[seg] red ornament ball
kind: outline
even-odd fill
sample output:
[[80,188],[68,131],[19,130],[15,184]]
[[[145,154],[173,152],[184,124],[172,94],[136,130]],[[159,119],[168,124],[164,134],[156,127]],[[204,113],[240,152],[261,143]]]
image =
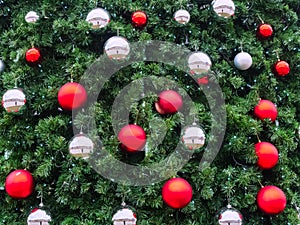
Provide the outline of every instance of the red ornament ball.
[[66,110],[70,110],[77,109],[84,105],[87,99],[87,93],[84,87],[78,83],[74,82],[70,82],[68,83],[67,83],[60,88],[58,94],[58,101],[61,107]]
[[265,186],[258,192],[257,199],[257,203],[259,208],[265,213],[269,215],[276,215],[284,211],[284,210],[286,206],[286,197],[283,191],[279,188],[275,186]]
[[141,11],[137,11],[132,14],[131,19],[133,26],[134,26],[138,28],[144,28],[146,26],[148,19],[147,14],[145,12]]
[[138,151],[143,149],[146,143],[146,134],[143,128],[137,125],[130,124],[125,126],[119,131],[118,136],[118,140],[122,143],[123,149],[124,149],[129,152],[131,152]]
[[258,105],[255,106],[254,111],[255,116],[262,120],[266,119],[270,119],[274,122],[276,119],[278,114],[276,106],[270,101],[268,100],[260,100],[258,104]]
[[267,24],[262,24],[258,27],[257,32],[257,37],[262,39],[266,39],[271,37],[273,34],[273,29],[271,25]]
[[7,194],[13,198],[19,199],[23,199],[28,197],[33,191],[34,185],[34,181],[33,177],[29,171],[20,169],[21,170],[16,170],[10,173],[7,177],[5,183],[5,187]]
[[36,64],[40,62],[41,60],[41,55],[40,51],[36,48],[32,48],[26,51],[26,53],[25,58],[28,63],[32,64]]
[[157,111],[161,114],[173,114],[180,110],[183,104],[182,96],[175,91],[171,90],[167,90],[160,93],[158,102],[155,105]]
[[209,83],[209,81],[208,76],[204,76],[204,77],[198,79],[197,81],[199,85],[205,85]]
[[257,165],[262,169],[270,169],[274,167],[277,164],[279,156],[278,152],[276,147],[270,143],[266,142],[260,142],[255,145],[255,151],[258,158]]
[[274,64],[273,70],[276,75],[280,76],[284,76],[288,75],[290,71],[290,67],[288,63],[285,61],[278,61],[278,62]]
[[181,178],[172,178],[165,183],[162,189],[162,197],[164,202],[169,206],[175,209],[178,209],[183,208],[189,204],[192,198],[193,191],[191,186],[185,179]]

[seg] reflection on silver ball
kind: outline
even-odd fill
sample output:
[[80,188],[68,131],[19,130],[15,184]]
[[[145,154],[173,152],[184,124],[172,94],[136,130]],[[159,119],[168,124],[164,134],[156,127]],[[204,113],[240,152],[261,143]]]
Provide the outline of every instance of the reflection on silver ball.
[[252,58],[250,54],[245,52],[240,52],[242,53],[237,54],[234,59],[234,65],[240,70],[245,70],[249,69],[252,65]]

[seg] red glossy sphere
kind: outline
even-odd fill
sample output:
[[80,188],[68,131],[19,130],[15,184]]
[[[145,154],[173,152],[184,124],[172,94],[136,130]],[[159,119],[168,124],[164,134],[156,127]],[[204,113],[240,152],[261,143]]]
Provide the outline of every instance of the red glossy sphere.
[[28,63],[36,63],[40,62],[41,58],[41,54],[39,50],[36,48],[32,48],[26,51],[26,53],[25,58]]
[[175,91],[171,90],[167,90],[160,93],[158,103],[157,101],[156,107],[157,111],[161,114],[173,114],[180,110],[183,104],[183,101],[181,95],[180,95]]
[[15,170],[8,175],[5,182],[5,189],[8,195],[12,197],[12,198],[21,199],[27,198],[33,191],[34,185],[34,181],[33,177],[29,171],[25,170]]
[[270,38],[273,34],[273,29],[271,25],[267,24],[261,24],[258,28],[257,32],[257,36],[260,38],[265,39]]
[[272,168],[277,164],[279,156],[278,151],[276,147],[270,143],[266,142],[260,142],[255,145],[255,151],[258,158],[257,165],[262,169],[270,169]]
[[276,106],[270,101],[268,100],[260,100],[258,104],[259,105],[256,105],[254,109],[254,113],[258,118],[262,120],[266,119],[270,119],[273,121],[275,121],[277,117],[278,114]]
[[185,206],[189,204],[192,198],[193,193],[191,185],[184,179],[182,178],[172,178],[165,183],[162,189],[162,197],[164,202],[169,206],[176,209],[184,208]]
[[274,73],[279,76],[287,76],[285,75],[289,74],[290,70],[290,68],[289,64],[285,61],[277,61],[279,62],[275,63],[274,68]]
[[130,152],[138,151],[144,148],[144,147],[146,143],[146,134],[143,128],[137,125],[130,124],[125,126],[119,131],[118,136],[119,141],[120,141],[125,148],[124,149]]
[[265,213],[269,215],[276,215],[284,211],[284,210],[286,206],[286,197],[283,191],[279,188],[275,186],[265,186],[258,192],[257,199],[257,203],[259,208]]
[[67,83],[60,88],[58,94],[58,101],[61,107],[66,110],[70,110],[77,109],[84,105],[87,99],[87,93],[84,87],[81,85],[75,82],[70,82],[68,83]]
[[148,18],[147,17],[146,13],[142,11],[137,11],[132,14],[131,19],[133,26],[140,28],[142,28],[146,26]]

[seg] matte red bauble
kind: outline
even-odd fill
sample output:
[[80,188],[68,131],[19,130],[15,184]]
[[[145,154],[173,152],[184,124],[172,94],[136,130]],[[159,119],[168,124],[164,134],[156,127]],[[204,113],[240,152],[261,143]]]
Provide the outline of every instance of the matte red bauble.
[[157,111],[161,114],[173,114],[180,110],[183,104],[183,101],[181,95],[180,95],[175,91],[171,90],[167,90],[160,93],[158,102],[155,105]]
[[267,24],[262,24],[258,27],[257,32],[257,37],[262,39],[266,39],[271,37],[273,34],[273,29],[271,25]]
[[27,49],[25,57],[26,61],[30,64],[36,64],[40,62],[41,60],[41,55],[40,51],[36,48],[32,48],[28,50]]
[[270,119],[273,121],[275,121],[277,117],[278,114],[276,106],[270,101],[268,100],[260,100],[258,104],[259,105],[256,105],[254,109],[254,113],[258,118],[262,120],[266,119]]
[[286,206],[286,197],[283,191],[279,188],[275,186],[265,186],[258,192],[257,199],[257,203],[259,208],[265,213],[269,215],[276,215],[284,211],[284,210]]
[[165,183],[162,189],[162,197],[164,202],[169,206],[176,209],[184,208],[185,206],[189,204],[192,198],[193,191],[191,186],[185,179],[181,178],[172,178]]
[[122,148],[130,152],[138,151],[143,149],[146,143],[146,134],[144,130],[144,129],[137,125],[130,124],[123,127],[118,134],[118,138],[124,147]]
[[137,11],[132,14],[131,19],[133,26],[134,26],[138,28],[144,28],[146,26],[148,19],[146,13],[142,11]]
[[67,83],[60,88],[58,94],[58,101],[61,107],[66,110],[70,110],[77,109],[84,105],[87,99],[87,93],[84,87],[81,85],[75,82],[70,82],[68,83]]
[[277,164],[279,156],[278,152],[276,147],[270,143],[266,142],[260,142],[255,145],[255,151],[258,158],[257,165],[262,169],[270,169],[274,167]]
[[284,76],[288,75],[290,71],[290,67],[288,63],[285,61],[278,61],[278,62],[274,64],[273,70],[276,75],[280,76]]
[[27,198],[33,191],[34,185],[34,181],[33,177],[29,171],[25,170],[15,170],[8,175],[5,182],[5,189],[8,195],[12,197],[12,198],[21,199]]

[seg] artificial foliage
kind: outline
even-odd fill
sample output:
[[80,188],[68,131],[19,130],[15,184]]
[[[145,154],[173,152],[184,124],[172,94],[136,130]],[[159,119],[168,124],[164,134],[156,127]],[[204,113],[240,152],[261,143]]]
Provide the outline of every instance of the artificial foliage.
[[[242,213],[245,225],[276,225],[300,223],[295,206],[300,206],[300,153],[298,129],[300,122],[300,19],[300,0],[273,1],[269,0],[261,1],[234,0],[236,8],[234,16],[227,19],[220,17],[212,10],[211,1],[192,0],[188,1],[131,1],[125,0],[107,1],[66,0],[20,1],[5,0],[0,2],[0,56],[6,67],[1,73],[0,88],[2,95],[17,84],[26,94],[26,104],[18,113],[8,113],[2,107],[0,121],[0,225],[24,225],[31,210],[38,206],[40,195],[51,214],[52,224],[69,225],[83,225],[112,224],[112,217],[124,199],[136,211],[139,225],[155,225],[184,224],[191,225],[216,224],[220,210],[229,203]],[[141,126],[147,134],[147,154],[132,155],[124,154],[120,149],[117,133],[113,131],[111,110],[121,114],[125,106],[113,107],[114,100],[125,86],[136,80],[150,76],[170,78],[186,92],[179,91],[184,100],[187,92],[196,104],[196,111],[191,113],[207,134],[206,140],[214,141],[209,132],[212,124],[209,104],[202,91],[217,81],[220,85],[225,99],[227,118],[225,137],[219,152],[212,164],[199,168],[199,163],[205,151],[205,147],[196,151],[191,159],[176,174],[169,174],[169,178],[176,176],[186,179],[193,188],[193,199],[184,209],[174,210],[162,202],[161,189],[166,180],[146,186],[130,186],[114,182],[100,175],[84,159],[77,159],[69,154],[68,145],[73,136],[81,131],[101,137],[102,147],[95,148],[100,157],[103,149],[119,160],[136,165],[150,165],[161,161],[171,154],[180,140],[179,126],[183,119],[179,114],[161,116],[154,108],[158,92],[130,106],[129,122]],[[204,51],[210,58],[212,63],[210,80],[199,88],[190,75],[169,65],[152,62],[137,62],[116,72],[104,85],[93,108],[95,112],[96,129],[90,130],[90,118],[80,109],[72,120],[72,112],[63,110],[58,103],[57,96],[60,87],[72,80],[77,83],[94,61],[102,55],[105,41],[118,34],[132,43],[139,41],[156,40],[171,42],[186,47],[192,51]],[[256,203],[256,196],[262,185],[274,185],[283,190],[287,199],[287,206],[283,213],[275,216],[266,215],[259,210]],[[31,196],[23,200],[16,200],[7,195],[4,186],[7,175],[17,169],[27,169],[35,178],[35,190]],[[256,165],[257,159],[254,146],[259,140],[272,143],[279,150],[279,163],[270,170],[262,170]],[[252,113],[260,98],[269,100],[276,104],[278,111],[277,121],[259,120]],[[111,14],[111,21],[106,27],[94,30],[85,20],[88,13],[97,6],[105,9]],[[253,63],[250,69],[241,72],[234,65],[234,57],[241,51],[241,47],[252,56]],[[136,29],[131,22],[132,12],[143,10],[149,18],[144,29]],[[290,64],[290,73],[283,77],[276,76],[271,69],[279,57]],[[34,46],[40,50],[43,60],[37,65],[29,65],[25,59],[25,52]],[[257,37],[257,29],[262,21],[273,26],[273,37],[265,41]],[[188,10],[191,16],[189,23],[183,25],[174,21],[174,13],[181,8]],[[140,94],[134,88],[128,89],[124,97],[124,102],[129,104],[132,99],[138,99]],[[36,11],[40,17],[36,23],[27,23],[24,18],[29,11]],[[92,89],[95,81],[90,81],[87,92]],[[163,54],[155,48],[153,54]],[[162,89],[165,85],[158,82],[157,86]],[[160,145],[155,145],[155,141],[161,141]],[[173,52],[180,57],[181,52]],[[194,121],[185,121],[191,125]]]

